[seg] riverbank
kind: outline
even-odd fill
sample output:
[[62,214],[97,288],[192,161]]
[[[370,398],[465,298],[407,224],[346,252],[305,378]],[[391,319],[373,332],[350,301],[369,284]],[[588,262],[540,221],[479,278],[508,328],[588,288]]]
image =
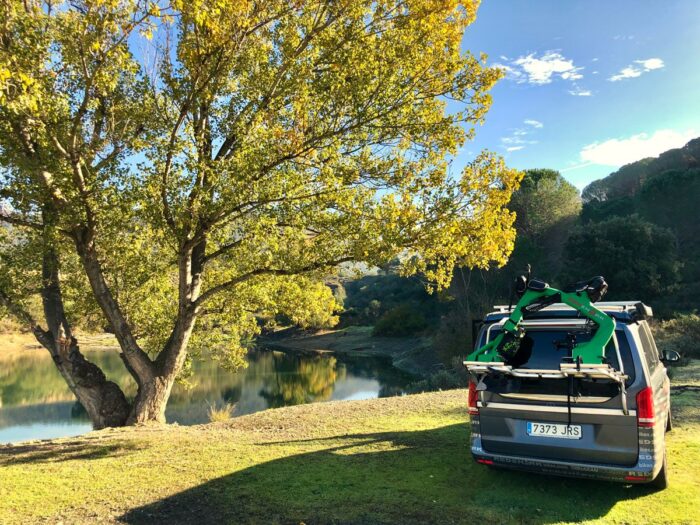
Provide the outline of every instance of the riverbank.
[[[259,346],[283,352],[299,355],[334,355],[352,357],[373,357],[390,359],[393,366],[399,370],[418,377],[424,377],[441,368],[441,364],[432,347],[431,339],[423,337],[397,338],[372,336],[372,326],[352,326],[342,329],[321,331],[313,333],[304,332],[294,329],[286,329],[264,335],[256,341]],[[0,358],[24,354],[28,351],[43,350],[31,333],[10,332],[12,333],[0,333]],[[118,343],[112,334],[78,334],[80,348],[84,351],[119,350]]]
[[370,356],[391,359],[393,366],[402,371],[422,378],[441,368],[441,364],[432,347],[430,339],[422,337],[401,338],[383,337],[372,337],[372,326],[351,326],[343,329],[319,331],[311,334],[290,329],[271,333],[259,338],[258,344],[276,350],[306,355],[330,354],[353,357]]
[[674,398],[676,428],[668,436],[671,488],[658,494],[644,488],[492,470],[474,463],[468,456],[468,431],[464,390],[350,402],[332,402],[269,410],[223,423],[191,427],[165,426],[103,430],[77,438],[0,447],[0,523],[19,523],[217,523],[555,523],[582,522],[636,523],[694,523],[699,517],[696,504],[700,499],[700,422],[700,395],[688,391]]
[[[24,354],[28,351],[46,351],[37,341],[33,334],[26,332],[14,331],[8,332],[0,333],[0,357],[9,357]],[[119,351],[119,347],[116,338],[111,334],[106,333],[88,334],[79,333],[76,336],[82,351],[95,351],[114,350]]]

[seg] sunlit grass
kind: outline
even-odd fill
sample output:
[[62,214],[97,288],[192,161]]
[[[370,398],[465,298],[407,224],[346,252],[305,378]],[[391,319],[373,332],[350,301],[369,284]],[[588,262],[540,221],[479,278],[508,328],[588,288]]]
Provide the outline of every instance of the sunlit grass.
[[668,435],[671,487],[658,494],[642,487],[490,470],[473,462],[469,456],[465,390],[353,402],[332,402],[269,410],[214,425],[191,427],[170,426],[107,430],[81,437],[12,448],[0,448],[0,523],[64,522],[69,523],[119,522],[124,523],[402,523],[697,523],[700,497],[700,426],[691,411],[700,404],[700,394],[685,391],[679,398],[675,429]]
[[700,387],[700,360],[692,360],[687,365],[681,366],[674,366],[669,369],[669,375],[672,379],[673,385],[682,386],[680,385]]

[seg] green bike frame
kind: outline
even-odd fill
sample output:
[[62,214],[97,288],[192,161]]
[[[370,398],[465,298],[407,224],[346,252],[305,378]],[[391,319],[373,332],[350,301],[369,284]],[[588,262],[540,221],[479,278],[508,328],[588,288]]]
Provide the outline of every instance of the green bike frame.
[[504,362],[503,358],[499,353],[500,346],[507,333],[519,338],[524,335],[524,331],[520,324],[523,318],[523,309],[538,300],[559,294],[562,302],[572,307],[596,323],[598,328],[590,341],[576,345],[572,351],[573,361],[585,364],[603,364],[605,357],[605,348],[613,336],[616,324],[614,319],[595,307],[585,291],[581,292],[566,293],[554,288],[546,287],[542,290],[538,291],[527,289],[506,321],[500,334],[494,339],[468,355],[467,361],[488,362]]

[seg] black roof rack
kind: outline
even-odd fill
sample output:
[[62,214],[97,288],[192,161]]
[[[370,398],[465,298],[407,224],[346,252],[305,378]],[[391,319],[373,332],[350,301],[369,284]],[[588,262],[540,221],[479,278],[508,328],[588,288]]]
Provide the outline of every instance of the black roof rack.
[[[605,302],[601,301],[594,304],[596,307],[612,317],[618,322],[629,323],[635,322],[653,317],[653,313],[652,308],[640,301],[615,301]],[[535,312],[527,313],[527,319],[552,319],[583,318],[582,314],[573,308],[563,303],[555,303]],[[485,322],[495,322],[509,316],[514,307],[505,305],[496,305],[494,311],[486,315]]]

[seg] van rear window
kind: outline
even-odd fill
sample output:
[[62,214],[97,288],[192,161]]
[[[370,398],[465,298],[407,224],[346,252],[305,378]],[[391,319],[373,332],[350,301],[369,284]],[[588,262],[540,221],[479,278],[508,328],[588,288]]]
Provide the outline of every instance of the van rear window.
[[[536,329],[530,328],[526,334],[533,339],[533,348],[532,353],[528,361],[519,368],[528,369],[559,369],[562,359],[569,355],[569,350],[563,347],[569,333],[575,334],[577,344],[589,341],[593,334],[589,332],[572,329]],[[525,392],[558,393],[565,393],[567,388],[567,380],[537,379],[519,379],[510,381],[509,391]],[[617,340],[624,370],[629,377],[625,384],[629,385],[634,381],[635,373],[634,365],[628,340],[624,332],[617,330],[614,336]],[[607,381],[599,382],[585,380],[581,382],[581,395],[614,395],[617,389],[615,385]],[[605,354],[607,363],[616,370],[620,370],[620,363],[612,341],[607,345]],[[494,328],[490,334],[490,339],[495,338],[500,331]],[[484,330],[480,339],[480,345],[485,344],[486,330]]]

